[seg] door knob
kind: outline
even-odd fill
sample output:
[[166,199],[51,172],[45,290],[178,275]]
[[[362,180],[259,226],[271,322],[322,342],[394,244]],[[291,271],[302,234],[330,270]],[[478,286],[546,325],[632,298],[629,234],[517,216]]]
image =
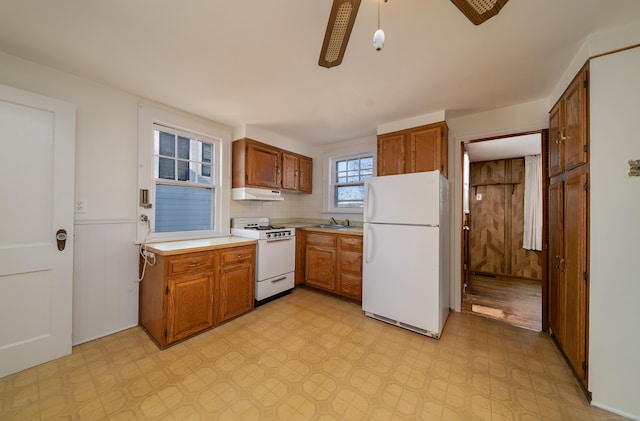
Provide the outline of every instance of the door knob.
[[63,251],[65,247],[67,238],[67,231],[63,229],[59,229],[56,233],[57,246],[59,251]]

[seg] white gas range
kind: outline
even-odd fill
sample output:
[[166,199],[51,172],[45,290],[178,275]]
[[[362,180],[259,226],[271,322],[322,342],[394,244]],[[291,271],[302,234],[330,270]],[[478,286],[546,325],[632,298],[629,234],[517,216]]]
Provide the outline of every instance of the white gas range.
[[268,218],[232,218],[231,223],[231,235],[249,238],[258,240],[255,294],[255,305],[258,306],[291,292],[295,285],[295,229],[271,226]]

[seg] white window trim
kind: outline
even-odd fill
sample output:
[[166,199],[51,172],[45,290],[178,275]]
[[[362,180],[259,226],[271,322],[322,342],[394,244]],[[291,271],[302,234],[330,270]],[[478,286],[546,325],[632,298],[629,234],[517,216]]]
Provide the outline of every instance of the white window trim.
[[374,142],[360,143],[330,150],[325,152],[323,162],[323,213],[340,214],[363,214],[364,208],[339,208],[335,207],[333,198],[334,193],[333,188],[334,185],[332,181],[334,173],[333,163],[339,160],[372,155],[373,163],[373,176],[376,176],[377,172],[376,164],[377,160],[377,150],[375,140]]
[[[209,121],[185,114],[178,111],[172,111],[145,104],[139,104],[138,123],[138,187],[136,200],[137,214],[137,229],[136,242],[141,243],[145,241],[151,242],[194,239],[225,236],[230,234],[230,163],[230,150],[232,130]],[[217,182],[210,186],[216,189],[214,200],[215,204],[214,229],[207,231],[167,233],[155,233],[155,208],[148,209],[140,206],[139,197],[140,189],[148,189],[151,203],[155,203],[155,184],[153,160],[153,134],[155,123],[164,126],[188,133],[192,133],[206,138],[220,140],[220,158],[219,163],[216,167]],[[149,224],[142,221],[145,215],[149,220]],[[150,234],[147,227],[151,228]]]

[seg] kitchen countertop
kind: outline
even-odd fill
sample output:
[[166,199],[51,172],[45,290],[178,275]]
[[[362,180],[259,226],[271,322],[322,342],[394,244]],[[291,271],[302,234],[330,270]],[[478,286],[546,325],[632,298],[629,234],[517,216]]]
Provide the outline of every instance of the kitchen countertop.
[[359,227],[346,227],[338,229],[324,228],[315,227],[311,226],[307,226],[306,227],[302,227],[298,228],[307,231],[318,231],[330,233],[343,234],[359,235],[363,235],[363,228]]
[[257,240],[242,237],[232,236],[200,239],[162,242],[145,244],[144,248],[149,251],[163,256],[174,255],[193,252],[205,251],[234,246],[249,245],[256,244]]

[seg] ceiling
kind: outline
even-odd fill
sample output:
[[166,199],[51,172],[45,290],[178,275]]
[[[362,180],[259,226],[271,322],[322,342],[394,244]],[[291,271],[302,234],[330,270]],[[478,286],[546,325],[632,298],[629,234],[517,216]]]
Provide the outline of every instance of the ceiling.
[[448,0],[391,0],[381,3],[381,25],[387,35],[384,48],[376,53],[371,40],[377,25],[377,0],[362,0],[342,65],[329,69],[317,65],[332,0],[107,0],[2,0],[0,7],[0,50],[5,52],[86,77],[233,127],[255,126],[307,144],[323,144],[376,134],[376,125],[446,109],[448,118],[548,97],[588,34],[640,20],[640,0],[511,0],[498,15],[476,27]]

